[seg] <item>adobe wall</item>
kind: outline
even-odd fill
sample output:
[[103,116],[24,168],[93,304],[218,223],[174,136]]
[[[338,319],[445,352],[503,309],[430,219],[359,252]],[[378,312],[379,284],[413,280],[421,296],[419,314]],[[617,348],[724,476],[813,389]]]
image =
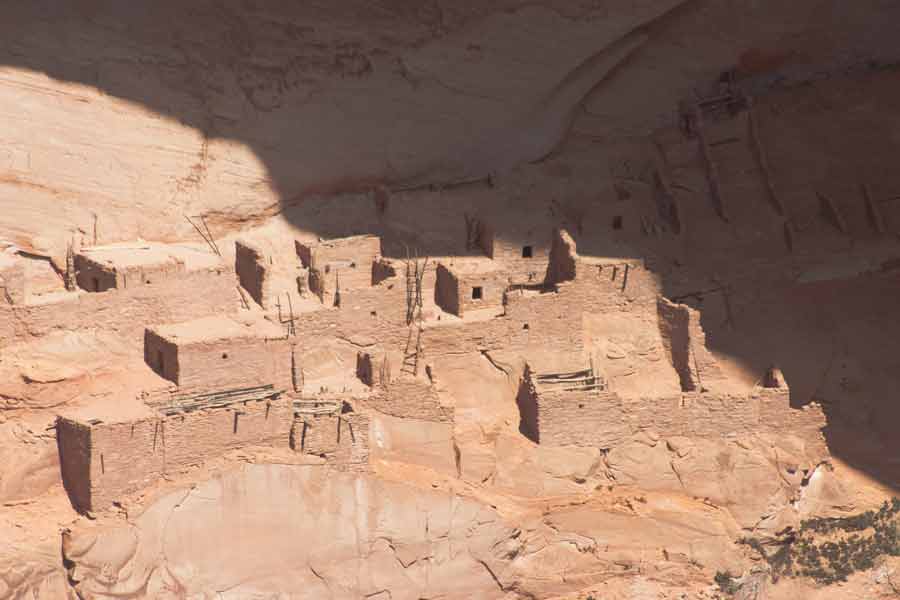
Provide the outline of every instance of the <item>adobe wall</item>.
[[435,303],[443,310],[451,314],[460,315],[460,288],[458,279],[454,276],[446,266],[442,264],[438,264],[436,272],[436,278],[434,290]]
[[14,259],[5,260],[0,256],[0,292],[0,304],[13,304],[20,305],[25,304],[29,297],[28,272],[26,265],[26,261]]
[[100,421],[81,422],[63,418],[58,419],[57,434],[61,466],[66,487],[74,506],[81,511],[104,509],[123,496],[151,486],[161,477],[220,455],[230,450],[253,445],[287,446],[293,419],[293,408],[288,398],[283,398],[242,402],[223,408],[200,410],[164,417],[150,417],[127,422],[107,423]]
[[177,345],[177,367],[174,372],[175,378],[166,377],[180,386],[195,389],[221,390],[248,387],[272,383],[277,390],[292,389],[291,364],[291,342],[286,339],[270,339],[248,337],[217,340]]
[[326,463],[342,470],[362,471],[368,469],[370,449],[369,442],[370,418],[364,413],[349,412],[317,415],[307,414],[297,414],[294,419],[291,431],[291,448],[298,452],[319,456],[325,459]]
[[374,389],[372,395],[366,399],[365,404],[370,408],[391,416],[437,422],[452,422],[454,418],[454,412],[453,407],[442,404],[435,387],[427,382],[410,376],[404,376],[394,380],[386,387],[382,386]]
[[187,272],[158,283],[99,293],[74,293],[61,295],[57,301],[23,306],[0,303],[0,330],[5,332],[0,338],[0,348],[30,337],[40,337],[56,330],[76,330],[88,327],[103,331],[114,331],[137,349],[143,345],[145,326],[182,322],[213,314],[234,313],[238,307],[236,284],[232,271],[224,267]]
[[235,245],[235,270],[240,284],[261,307],[268,308],[268,300],[266,292],[269,274],[266,257],[259,247],[244,240],[236,240]]

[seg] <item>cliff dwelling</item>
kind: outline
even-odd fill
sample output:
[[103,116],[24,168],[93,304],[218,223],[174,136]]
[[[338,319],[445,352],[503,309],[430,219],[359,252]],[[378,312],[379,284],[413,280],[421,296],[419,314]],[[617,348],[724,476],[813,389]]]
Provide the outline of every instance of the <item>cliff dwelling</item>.
[[268,3],[197,0],[189,3],[17,3],[0,22],[0,600],[151,598],[594,600],[879,600],[900,598],[900,317],[900,112],[900,7],[888,2],[701,0]]

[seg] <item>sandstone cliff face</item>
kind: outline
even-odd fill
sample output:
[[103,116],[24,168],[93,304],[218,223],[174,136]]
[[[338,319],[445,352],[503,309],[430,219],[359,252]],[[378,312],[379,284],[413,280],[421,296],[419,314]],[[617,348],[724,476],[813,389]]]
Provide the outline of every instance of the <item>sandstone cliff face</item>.
[[[897,3],[875,0],[774,2],[677,0],[276,3],[223,1],[122,3],[94,0],[75,3],[33,2],[5,8],[0,28],[0,465],[0,598],[76,598],[720,598],[715,572],[744,573],[744,598],[880,598],[897,593],[897,559],[890,559],[836,587],[772,578],[737,540],[748,536],[769,542],[812,516],[847,516],[878,504],[900,488],[897,437],[897,273],[900,207],[894,161],[898,148]],[[372,456],[362,473],[331,468],[335,455],[294,453],[286,449],[223,443],[212,457],[198,453],[188,425],[180,463],[142,488],[110,492],[111,506],[89,515],[75,513],[62,483],[56,424],[58,414],[128,420],[145,399],[170,400],[177,391],[143,355],[145,328],[237,313],[290,332],[278,383],[299,397],[314,392],[359,400]],[[607,387],[589,419],[569,402],[552,446],[527,437],[518,400],[535,364],[559,365],[574,352]],[[66,291],[67,252],[113,243],[110,253],[164,247],[179,259],[172,279],[127,285],[119,289]],[[488,312],[462,276],[463,317],[441,310],[436,262],[485,261],[496,260],[478,293],[509,287]],[[300,265],[294,246],[361,234],[376,236],[373,248],[334,257],[341,269],[365,267],[342,279],[323,269],[319,298],[308,292],[310,264]],[[422,358],[409,374],[404,259],[434,256],[424,275]],[[748,102],[703,118],[702,104],[733,84]],[[372,391],[352,375],[362,353],[393,388]],[[223,374],[248,385],[265,372],[270,358],[260,351],[258,369]],[[215,435],[237,434],[240,410],[215,421]],[[254,247],[249,284],[234,253]],[[204,357],[211,364],[239,356],[211,345]],[[303,429],[287,415],[278,432]],[[552,262],[553,251],[566,253],[565,269]]]
[[419,184],[444,184],[502,174],[518,164],[542,158],[570,138],[599,139],[644,132],[671,117],[673,105],[704,77],[710,77],[744,57],[750,75],[780,67],[792,78],[860,60],[891,58],[892,3],[746,2],[712,3],[681,0],[534,3],[511,0],[503,2],[352,2],[340,6],[162,2],[139,7],[96,1],[70,6],[57,3],[29,3],[11,8],[2,24],[0,107],[3,225],[6,239],[61,259],[71,235],[88,240],[183,239],[195,235],[182,216],[204,214],[214,218],[218,236],[313,195],[366,190],[379,183],[394,189]]

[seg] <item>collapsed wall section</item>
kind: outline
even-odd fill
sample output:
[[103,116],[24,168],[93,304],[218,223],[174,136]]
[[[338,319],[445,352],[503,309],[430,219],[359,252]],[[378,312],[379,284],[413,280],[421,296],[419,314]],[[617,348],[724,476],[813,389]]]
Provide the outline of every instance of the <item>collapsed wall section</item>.
[[725,377],[715,358],[708,350],[706,344],[706,337],[701,325],[699,312],[686,305],[674,303],[664,298],[659,298],[657,304],[658,321],[664,346],[679,377],[683,392],[712,389],[719,383],[724,381]]
[[404,376],[393,380],[389,385],[376,387],[365,402],[368,407],[382,413],[396,417],[437,422],[452,422],[454,417],[454,408],[443,403],[435,386],[423,380],[410,376]]
[[326,306],[340,306],[343,293],[349,290],[358,290],[371,287],[375,279],[375,273],[381,254],[381,239],[370,234],[315,242],[295,241],[296,252],[304,267],[309,270],[309,289],[317,295]]
[[575,242],[567,231],[558,228],[553,234],[548,260],[548,265],[545,278],[545,283],[552,285],[576,279],[576,269],[578,256]]
[[317,456],[325,460],[325,464],[333,466],[341,470],[362,471],[367,470],[369,462],[369,434],[370,420],[367,414],[338,409],[334,412],[316,413],[295,412],[290,438],[291,449],[302,453]]

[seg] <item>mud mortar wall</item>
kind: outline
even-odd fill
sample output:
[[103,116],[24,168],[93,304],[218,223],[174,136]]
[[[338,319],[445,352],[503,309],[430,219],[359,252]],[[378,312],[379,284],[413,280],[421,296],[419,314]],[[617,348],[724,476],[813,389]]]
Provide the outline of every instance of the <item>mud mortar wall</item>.
[[229,269],[222,267],[216,269],[193,271],[158,283],[99,293],[68,293],[58,301],[44,304],[17,306],[0,303],[0,331],[6,332],[0,338],[0,348],[28,338],[44,336],[55,330],[74,331],[88,327],[103,331],[114,331],[137,348],[142,346],[145,326],[183,322],[213,314],[225,314],[234,312],[239,307],[233,274]]

